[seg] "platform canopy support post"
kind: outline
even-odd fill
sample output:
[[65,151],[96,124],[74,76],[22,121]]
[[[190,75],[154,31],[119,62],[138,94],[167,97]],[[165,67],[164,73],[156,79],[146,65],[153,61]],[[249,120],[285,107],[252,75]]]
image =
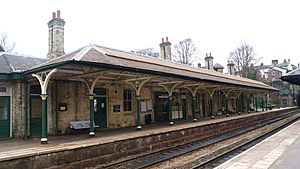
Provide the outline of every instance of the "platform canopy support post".
[[268,94],[265,94],[265,108],[267,112],[268,109]]
[[250,103],[251,97],[250,93],[248,93],[246,94],[247,102],[247,112],[250,113]]
[[239,98],[240,97],[236,96],[236,112],[238,113],[240,110]]
[[173,92],[175,88],[183,83],[182,81],[172,81],[168,82],[163,82],[158,84],[163,87],[168,93],[168,120],[170,125],[173,125],[174,124],[173,120],[172,111],[172,100]]
[[57,73],[57,69],[55,68],[48,72],[44,72],[39,74],[32,74],[32,76],[38,79],[41,89],[42,108],[42,125],[41,127],[42,129],[41,144],[46,144],[48,143],[47,134],[47,95],[47,88],[51,77],[56,71]]
[[85,78],[79,78],[83,80],[87,87],[89,92],[88,96],[89,102],[90,119],[90,126],[89,137],[94,137],[95,135],[95,128],[94,111],[94,89],[96,85],[96,84],[101,76],[100,75],[93,78],[89,79]]
[[47,136],[47,94],[43,94],[41,95],[42,101],[42,133],[41,144],[46,144],[48,143]]
[[136,94],[136,101],[137,105],[135,106],[137,106],[136,113],[136,120],[137,130],[141,130],[142,129],[140,120],[141,108],[141,90],[144,85],[145,84],[147,84],[145,83],[149,81],[154,77],[141,77],[143,78],[138,78],[126,80],[127,83],[131,85],[134,89]]
[[95,132],[94,119],[94,96],[95,95],[91,94],[87,97],[89,97],[89,103],[90,107],[89,105],[90,111],[90,128],[89,135],[90,137],[94,137],[95,136]]
[[261,100],[262,111],[264,111],[264,97],[262,95]]
[[225,99],[225,113],[228,114],[229,113],[228,108],[228,96],[226,94]]
[[258,112],[258,101],[256,96],[255,99],[255,111]]
[[196,104],[197,100],[195,96],[193,96],[192,99],[192,114],[193,122],[196,122],[197,121],[196,114]]
[[[192,98],[192,114],[193,122],[196,122],[197,120],[196,113],[197,97],[197,92],[199,88],[203,87],[204,84],[200,83],[199,84],[193,85],[185,85],[184,88],[185,88],[191,92]],[[205,107],[204,110],[205,112]]]

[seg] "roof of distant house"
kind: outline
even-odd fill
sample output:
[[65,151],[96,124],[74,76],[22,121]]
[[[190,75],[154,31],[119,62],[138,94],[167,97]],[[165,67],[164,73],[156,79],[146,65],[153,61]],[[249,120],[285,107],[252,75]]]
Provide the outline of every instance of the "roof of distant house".
[[277,66],[275,66],[269,69],[270,70],[276,70],[281,72],[283,76],[285,73],[286,75],[287,70],[279,67]]
[[221,64],[217,63],[213,66],[215,69],[224,69],[224,68]]

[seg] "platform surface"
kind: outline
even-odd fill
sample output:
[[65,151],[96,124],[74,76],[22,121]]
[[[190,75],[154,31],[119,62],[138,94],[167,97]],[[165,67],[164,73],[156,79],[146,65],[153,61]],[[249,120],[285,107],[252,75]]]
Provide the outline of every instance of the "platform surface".
[[[203,118],[197,122],[185,121],[175,121],[173,126],[170,126],[167,122],[161,123],[157,123],[143,126],[141,131],[137,131],[135,127],[130,127],[115,129],[107,129],[96,132],[96,136],[91,138],[88,137],[88,131],[86,134],[76,135],[48,136],[48,144],[40,145],[40,138],[31,138],[24,140],[6,139],[8,140],[0,140],[0,161],[4,161],[17,158],[36,155],[41,154],[45,154],[55,152],[83,147],[92,146],[117,141],[125,140],[143,136],[147,136],[166,132],[175,130],[179,130],[203,125],[225,121],[229,120],[236,119],[243,117],[252,116],[259,114],[271,112],[275,110],[268,110],[270,111],[247,113],[243,113],[240,115],[235,114],[228,117],[222,116],[218,116],[214,119],[207,118]],[[279,110],[289,109],[290,108],[282,108]]]
[[268,169],[266,168],[273,169],[299,169],[300,167],[300,133],[300,119],[294,123],[263,141],[251,148],[242,153],[230,160],[217,167],[217,169]]

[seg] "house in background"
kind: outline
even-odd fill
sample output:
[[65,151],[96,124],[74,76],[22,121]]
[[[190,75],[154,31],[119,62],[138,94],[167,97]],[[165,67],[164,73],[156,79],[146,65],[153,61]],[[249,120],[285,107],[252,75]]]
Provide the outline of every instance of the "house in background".
[[278,60],[272,60],[272,64],[270,65],[265,65],[262,63],[258,66],[256,66],[256,67],[258,74],[257,76],[258,80],[262,81],[274,87],[279,89],[279,93],[274,93],[270,94],[269,99],[270,97],[270,103],[268,104],[277,105],[283,107],[291,106],[295,105],[296,101],[296,95],[299,90],[299,86],[296,86],[287,82],[282,81],[280,78],[289,72],[297,68],[296,66],[291,63],[289,58],[288,60],[284,59],[283,63],[279,63]]

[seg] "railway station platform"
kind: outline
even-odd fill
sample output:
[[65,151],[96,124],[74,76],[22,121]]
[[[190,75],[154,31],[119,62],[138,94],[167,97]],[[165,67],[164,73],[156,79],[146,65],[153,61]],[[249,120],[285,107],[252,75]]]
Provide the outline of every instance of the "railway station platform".
[[258,144],[242,153],[230,160],[224,163],[217,167],[217,169],[268,169],[266,168],[273,169],[298,169],[300,165],[299,157],[300,153],[300,120],[299,120],[284,129],[264,140]]
[[16,140],[12,139],[4,140],[0,140],[0,169],[5,168],[43,168],[51,166],[60,166],[58,168],[64,168],[71,163],[73,168],[80,168],[89,167],[104,161],[111,161],[116,158],[120,158],[144,152],[157,151],[167,147],[172,144],[175,145],[179,143],[183,144],[188,141],[215,134],[231,129],[233,127],[238,127],[247,123],[260,119],[268,118],[277,114],[277,115],[299,109],[295,107],[289,107],[261,112],[243,113],[241,115],[235,114],[229,117],[223,116],[218,116],[213,119],[208,118],[200,120],[196,122],[186,121],[177,122],[171,127],[166,123],[158,123],[149,125],[145,125],[141,131],[137,131],[135,127],[103,130],[97,132],[95,137],[90,137],[86,134],[55,136],[49,136],[49,143],[43,145],[39,143],[39,138],[31,138],[24,140]]

